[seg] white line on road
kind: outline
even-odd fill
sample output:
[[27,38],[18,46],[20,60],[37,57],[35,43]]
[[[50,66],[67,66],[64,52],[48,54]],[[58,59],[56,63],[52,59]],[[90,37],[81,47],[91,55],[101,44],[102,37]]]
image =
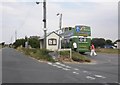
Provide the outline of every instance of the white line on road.
[[72,68],[70,66],[66,66],[66,68]]
[[107,78],[101,75],[95,75],[95,77],[102,78]]
[[83,73],[86,73],[91,74],[91,73],[87,71],[83,71]]
[[88,71],[83,71],[83,73],[88,73]]
[[63,66],[67,68],[71,68],[71,67],[58,62],[55,63],[55,64]]
[[[54,64],[50,62],[48,62],[49,65],[56,66],[54,67],[60,68],[67,71],[70,70],[70,69],[62,67],[64,65],[60,66],[60,64],[61,63],[57,62]],[[57,66],[57,64],[58,64],[58,65]]]
[[78,70],[80,69],[74,68],[74,70]]
[[50,62],[47,63],[50,65],[52,65],[52,63]]
[[58,62],[54,63],[60,65],[62,66],[66,66],[65,65]]
[[69,70],[71,69],[63,68],[61,69],[65,70]]
[[80,73],[74,72],[72,73],[77,74],[78,74]]
[[120,83],[118,82],[114,82],[116,83],[120,85]]
[[86,76],[87,79],[95,80],[95,78],[90,76]]

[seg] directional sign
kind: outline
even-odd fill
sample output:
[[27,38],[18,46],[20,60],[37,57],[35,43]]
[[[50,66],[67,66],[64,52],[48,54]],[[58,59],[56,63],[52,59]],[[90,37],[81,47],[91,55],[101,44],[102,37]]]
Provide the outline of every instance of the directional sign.
[[80,26],[76,26],[76,32],[80,32]]

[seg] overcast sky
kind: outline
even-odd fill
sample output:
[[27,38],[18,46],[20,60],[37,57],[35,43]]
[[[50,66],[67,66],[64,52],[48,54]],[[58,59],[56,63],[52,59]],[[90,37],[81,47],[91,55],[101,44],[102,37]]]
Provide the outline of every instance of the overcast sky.
[[[62,27],[72,26],[73,27],[76,25],[86,25],[91,27],[92,35],[92,37],[96,37],[101,38],[110,39],[113,41],[117,40],[118,38],[118,0],[74,0],[47,0],[47,32],[50,32],[59,29],[59,16],[55,15],[58,13],[62,13],[63,15],[62,23]],[[0,17],[1,15],[0,24],[1,22],[0,27],[0,42],[4,41],[7,43],[14,42],[15,38],[15,29],[17,32],[17,38],[23,38],[26,36],[43,36],[44,33],[43,28],[43,21],[42,23],[43,15],[43,5],[42,3],[38,5],[35,2],[39,0],[3,0],[1,4],[0,2]],[[44,0],[40,0],[41,3]]]

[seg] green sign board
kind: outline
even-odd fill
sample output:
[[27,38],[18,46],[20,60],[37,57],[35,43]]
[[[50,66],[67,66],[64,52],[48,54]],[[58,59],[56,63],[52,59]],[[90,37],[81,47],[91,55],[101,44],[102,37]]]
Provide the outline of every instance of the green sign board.
[[75,26],[75,35],[78,36],[91,36],[91,30],[89,26],[85,26],[77,25],[79,26]]

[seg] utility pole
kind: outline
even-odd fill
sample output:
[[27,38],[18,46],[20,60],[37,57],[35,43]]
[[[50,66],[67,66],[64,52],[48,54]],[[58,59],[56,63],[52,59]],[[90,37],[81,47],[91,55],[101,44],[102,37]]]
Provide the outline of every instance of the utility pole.
[[[60,15],[59,22],[59,26],[61,32],[62,22],[62,14],[60,13],[58,13],[57,16]],[[61,44],[60,37],[61,36],[59,36],[58,49],[62,48],[61,47]],[[59,34],[60,35],[60,32]]]
[[15,42],[17,39],[17,30],[15,30]]
[[11,36],[11,43],[12,45],[13,37],[13,36]]
[[44,8],[43,13],[44,17],[43,15],[44,28],[44,47],[46,50],[46,30],[47,32],[46,25],[46,0],[44,0],[43,5],[43,10]]
[[58,13],[57,16],[60,15],[59,23],[59,27],[61,31],[62,23],[62,14]]
[[46,50],[46,30],[47,32],[46,23],[46,0],[42,1],[44,2],[36,2],[36,4],[43,3],[43,16],[44,28],[43,27],[44,33],[44,47]]

